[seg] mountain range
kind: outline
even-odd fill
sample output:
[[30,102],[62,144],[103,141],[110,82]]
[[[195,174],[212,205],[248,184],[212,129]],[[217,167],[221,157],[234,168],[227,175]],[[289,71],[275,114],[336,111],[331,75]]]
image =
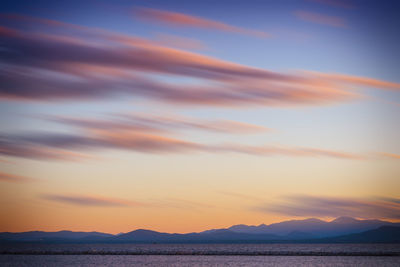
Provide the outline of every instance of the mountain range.
[[[268,225],[262,224],[257,226],[237,225],[232,226],[227,229],[233,232],[240,233],[265,234],[272,234],[282,236],[290,236],[303,239],[306,238],[316,238],[331,237],[335,236],[361,232],[378,228],[378,227],[386,225],[391,226],[400,226],[400,223],[394,223],[378,220],[360,220],[349,217],[339,217],[329,222],[313,218],[302,220],[293,220],[285,221]],[[214,230],[209,230],[209,232]]]
[[245,243],[269,243],[273,242],[298,243],[302,242],[309,243],[317,242],[326,243],[346,242],[353,243],[359,242],[380,243],[400,243],[400,223],[395,223],[378,220],[360,220],[349,217],[340,217],[329,222],[313,218],[302,220],[295,220],[285,221],[268,225],[263,224],[256,226],[240,225],[236,225],[223,229],[214,229],[196,233],[179,234],[175,233],[163,233],[149,230],[139,229],[131,232],[115,235],[97,232],[74,232],[70,231],[48,232],[36,231],[17,233],[4,232],[0,234],[0,243],[20,242],[41,243]]

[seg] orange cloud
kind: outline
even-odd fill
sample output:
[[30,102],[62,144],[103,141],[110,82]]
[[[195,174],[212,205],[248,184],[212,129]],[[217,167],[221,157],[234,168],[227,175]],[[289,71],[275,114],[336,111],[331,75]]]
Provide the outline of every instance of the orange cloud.
[[[226,120],[220,120],[218,121],[214,121],[204,125],[198,125],[200,128],[203,127],[210,130],[219,132],[236,133],[256,133],[268,131],[271,129],[261,126],[247,123],[234,121]],[[193,125],[196,126],[196,124]]]
[[92,119],[65,117],[44,117],[44,119],[60,123],[82,128],[87,130],[112,129],[120,131],[130,131],[159,133],[183,130],[200,130],[220,133],[239,134],[249,134],[270,131],[270,129],[262,126],[242,122],[227,120],[207,120],[182,116],[176,114],[172,116],[153,116],[141,114],[116,114],[110,119]]
[[285,156],[306,157],[326,157],[342,159],[348,159],[359,160],[366,159],[366,157],[362,155],[358,154],[335,151],[316,148],[289,147],[263,146],[251,146],[239,145],[233,144],[235,145],[223,145],[212,147],[207,148],[213,150],[217,152],[232,152],[248,154],[253,155],[268,156],[281,155]]
[[230,32],[243,34],[255,36],[264,38],[270,36],[267,33],[255,30],[247,29],[242,28],[219,22],[203,18],[180,13],[161,10],[146,8],[139,8],[135,10],[135,13],[139,18],[163,23],[167,23],[172,25],[184,27],[191,27],[200,28]]
[[136,207],[147,206],[147,204],[139,202],[128,200],[116,198],[112,198],[99,196],[75,195],[54,195],[51,194],[47,195],[42,195],[41,198],[46,200],[75,205],[84,206],[88,206],[111,207]]
[[[88,99],[123,94],[139,95],[182,104],[225,106],[300,104],[304,105],[327,104],[354,98],[355,94],[339,89],[334,89],[332,85],[316,83],[312,77],[303,77],[245,66],[175,49],[168,48],[157,45],[148,45],[140,39],[101,32],[97,37],[125,45],[127,43],[128,47],[100,46],[96,44],[66,40],[62,38],[55,38],[29,33],[18,32],[15,36],[7,37],[6,42],[15,50],[21,50],[20,54],[31,55],[15,59],[18,55],[14,53],[8,57],[10,70],[3,70],[3,85],[0,89],[0,96],[4,99]],[[219,83],[205,86],[200,80],[198,85],[174,85],[144,78],[136,72],[163,73],[200,78]],[[61,80],[57,77],[40,75],[40,69],[47,69],[65,74],[83,77],[77,81]],[[8,87],[20,88],[16,91],[10,91]],[[32,84],[36,84],[35,89],[31,88]],[[33,55],[42,55],[38,59]],[[36,51],[28,54],[27,51]]]
[[[125,96],[139,96],[152,100],[184,105],[201,105],[223,107],[328,105],[360,98],[360,95],[349,89],[347,85],[368,86],[380,86],[386,88],[396,88],[398,84],[366,78],[356,77],[338,74],[321,74],[310,72],[294,74],[277,72],[239,64],[163,46],[156,42],[99,29],[54,22],[50,23],[45,20],[29,18],[33,28],[37,24],[42,26],[51,27],[51,34],[44,34],[30,29],[26,31],[12,30],[4,27],[0,33],[3,45],[4,63],[7,67],[0,70],[1,83],[0,88],[0,98],[8,100],[34,100],[38,101],[59,100],[85,100]],[[148,74],[153,76],[165,74],[183,77],[195,78],[196,83],[184,84],[175,84],[158,79],[148,78]],[[7,19],[26,19],[19,16]],[[43,75],[49,71],[57,75]]]
[[0,181],[16,183],[22,183],[35,181],[37,179],[35,179],[28,177],[17,175],[1,172],[0,173]]
[[327,73],[311,72],[309,71],[305,73],[309,73],[313,75],[318,78],[326,80],[333,82],[343,83],[356,85],[370,87],[385,89],[398,90],[400,90],[400,83],[397,83],[379,80],[366,77],[362,77],[340,74],[331,74]]
[[400,154],[388,153],[381,153],[382,156],[386,158],[393,159],[400,159]]
[[342,18],[334,16],[330,16],[323,14],[316,13],[312,12],[299,10],[294,13],[296,16],[302,20],[319,24],[327,25],[335,27],[345,27],[347,26],[345,20]]

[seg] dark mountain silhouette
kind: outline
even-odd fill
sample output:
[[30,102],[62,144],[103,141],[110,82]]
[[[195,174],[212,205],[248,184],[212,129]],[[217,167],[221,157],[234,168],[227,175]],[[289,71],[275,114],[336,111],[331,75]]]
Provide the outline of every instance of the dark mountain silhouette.
[[359,220],[349,217],[340,217],[336,219],[328,222],[313,218],[302,220],[292,220],[268,225],[262,224],[258,226],[236,225],[229,228],[228,229],[234,232],[260,234],[271,234],[283,236],[295,232],[301,232],[305,236],[307,235],[315,237],[329,237],[361,232],[374,229],[385,225],[400,226],[400,223],[394,223],[378,220]]
[[286,239],[291,240],[296,240],[311,239],[315,238],[315,235],[312,234],[299,231],[293,231],[283,237]]
[[260,241],[265,240],[279,240],[283,238],[275,235],[265,234],[257,234],[236,233],[226,229],[218,230],[212,232],[206,233],[199,233],[177,234],[161,233],[153,231],[140,229],[108,239],[109,242],[144,242],[148,243],[161,242],[175,243],[182,242],[194,243],[198,242],[205,243],[209,242],[214,243],[241,242]]
[[399,235],[400,223],[394,223],[377,220],[359,220],[348,217],[340,217],[332,221],[328,222],[316,219],[296,220],[286,221],[269,225],[262,224],[258,226],[236,225],[226,229],[215,229],[197,233],[178,234],[174,233],[164,233],[143,229],[139,229],[131,232],[114,235],[96,232],[73,232],[69,231],[49,232],[36,231],[20,233],[0,233],[0,243],[19,242],[56,243],[247,243],[287,242],[303,242],[307,243],[316,242],[330,243],[341,242],[400,242]]
[[113,235],[104,233],[96,232],[84,232],[62,231],[55,232],[33,231],[28,232],[16,233],[6,232],[0,233],[0,241],[8,240],[12,241],[29,242],[46,241],[69,240],[75,240],[88,239],[86,240],[95,239],[101,239],[114,236]]
[[377,229],[367,231],[360,233],[346,235],[330,238],[324,239],[323,241],[331,243],[400,243],[400,227],[396,226],[382,226]]
[[116,241],[127,242],[127,241],[150,242],[163,241],[167,240],[176,234],[162,233],[158,232],[149,230],[141,229],[140,229],[127,233],[121,234],[117,236],[110,238],[110,241]]

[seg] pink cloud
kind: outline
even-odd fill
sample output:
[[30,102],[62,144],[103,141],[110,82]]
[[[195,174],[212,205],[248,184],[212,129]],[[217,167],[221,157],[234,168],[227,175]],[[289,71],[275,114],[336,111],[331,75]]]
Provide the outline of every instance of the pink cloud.
[[[64,38],[63,35],[46,35],[28,32],[3,33],[4,42],[14,49],[27,56],[21,57],[17,54],[5,52],[5,59],[10,66],[0,74],[3,84],[0,88],[0,96],[4,99],[39,99],[43,100],[54,99],[95,99],[124,94],[129,95],[140,95],[148,98],[183,104],[223,106],[274,105],[309,105],[328,104],[355,98],[356,94],[344,91],[334,85],[318,81],[314,77],[280,73],[237,64],[180,50],[163,47],[150,41],[95,29],[92,33],[86,28],[74,27],[61,23],[59,30],[65,27],[72,28],[80,35],[84,33],[99,39],[97,43],[81,41],[81,36]],[[179,85],[159,82],[144,78],[143,72],[154,74],[169,74],[202,79],[195,85]],[[50,71],[57,75],[40,75],[44,71]],[[56,27],[57,23],[51,23],[51,27]],[[32,84],[38,85],[32,89]],[[59,79],[65,75],[66,79]]]
[[[363,87],[372,86],[386,88],[394,88],[399,84],[362,77],[357,77],[340,74],[328,74],[308,72],[304,71],[296,74],[279,72],[242,65],[199,54],[166,47],[156,42],[135,37],[76,25],[33,18],[7,16],[1,18],[11,20],[28,20],[33,28],[38,25],[38,31],[1,28],[0,35],[4,49],[0,52],[4,63],[8,67],[0,69],[0,98],[8,101],[28,100],[32,101],[67,100],[88,100],[127,96],[133,97],[138,96],[157,101],[168,102],[173,104],[225,107],[273,106],[294,106],[329,105],[353,100],[361,97],[357,92],[348,89],[348,84]],[[157,79],[158,75],[170,75],[186,78],[195,78],[195,82],[185,84],[168,82]],[[39,32],[43,29],[46,33]]]
[[349,9],[355,8],[355,5],[351,2],[353,1],[345,0],[308,0],[317,3],[328,5],[330,6],[342,8]]
[[327,25],[335,27],[346,27],[347,25],[344,19],[340,17],[332,16],[327,15],[318,13],[300,10],[294,13],[299,19],[310,22],[318,24]]
[[159,22],[165,24],[165,23],[170,24],[175,26],[200,28],[230,32],[243,34],[255,36],[264,38],[270,36],[267,33],[260,31],[238,27],[212,20],[194,16],[181,13],[147,8],[139,8],[135,10],[135,14],[141,19]]
[[159,43],[161,46],[165,46],[170,47],[181,49],[196,50],[204,50],[207,48],[205,44],[198,40],[190,38],[185,37],[181,37],[173,35],[165,34],[157,34],[155,38],[155,42]]
[[220,153],[235,153],[259,156],[278,156],[301,157],[322,157],[343,159],[360,160],[368,158],[360,154],[328,150],[317,148],[293,147],[280,147],[268,145],[263,145],[253,146],[241,144],[206,144],[188,141],[177,138],[135,130],[103,129],[93,129],[82,135],[52,134],[36,134],[21,136],[4,136],[1,144],[0,142],[0,154],[7,156],[19,157],[37,159],[48,159],[81,160],[83,156],[82,151],[113,149],[132,151],[146,153],[186,153],[191,152]]
[[263,126],[242,122],[227,120],[220,120],[216,119],[210,120],[188,117],[175,114],[173,115],[153,116],[142,114],[133,114],[117,114],[113,116],[113,120],[108,119],[102,120],[97,120],[74,118],[50,117],[49,119],[54,121],[74,125],[85,128],[109,129],[110,128],[124,130],[139,130],[151,132],[164,132],[184,130],[200,130],[220,133],[241,134],[261,133],[271,130]]
[[361,86],[377,88],[395,90],[400,90],[400,83],[391,82],[370,78],[366,77],[362,77],[349,75],[333,73],[305,72],[309,73],[314,76],[324,80],[328,80],[334,82],[349,84],[357,86]]
[[350,216],[359,218],[374,219],[380,218],[389,219],[400,219],[400,207],[399,200],[386,198],[357,198],[335,197],[314,196],[304,195],[292,195],[283,198],[279,201],[257,206],[255,209],[262,212],[282,214],[288,216],[294,216],[307,217],[311,216],[322,217],[329,217]]

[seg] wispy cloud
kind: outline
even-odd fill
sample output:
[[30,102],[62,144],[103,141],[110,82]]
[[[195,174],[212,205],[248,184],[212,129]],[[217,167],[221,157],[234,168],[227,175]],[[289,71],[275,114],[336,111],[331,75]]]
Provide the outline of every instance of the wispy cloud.
[[117,198],[113,198],[98,196],[77,195],[69,194],[64,195],[52,194],[46,194],[39,196],[43,199],[51,201],[69,204],[81,206],[88,206],[111,207],[136,207],[147,206],[148,204],[143,203],[139,202],[122,199]]
[[42,145],[24,141],[22,142],[16,140],[5,136],[1,136],[0,139],[0,154],[4,156],[11,157],[15,157],[31,159],[44,160],[48,159],[55,160],[79,161],[86,160],[91,160],[95,158],[95,157],[89,155],[74,151],[54,148],[50,146],[44,146]]
[[58,123],[64,126],[75,127],[75,133],[61,133],[41,132],[0,136],[0,154],[7,156],[37,159],[74,160],[90,159],[92,151],[113,149],[147,153],[182,153],[197,152],[222,154],[227,153],[235,153],[259,156],[321,157],[360,160],[368,158],[361,154],[307,147],[298,147],[267,145],[251,145],[235,143],[220,143],[214,144],[194,142],[180,138],[181,131],[190,130],[232,134],[251,134],[268,132],[270,129],[263,126],[227,120],[208,120],[177,115],[163,115],[156,116],[137,113],[117,113],[101,118],[68,117],[56,116],[39,116],[39,118]]
[[394,159],[400,159],[400,154],[390,153],[381,153],[379,154],[385,158]]
[[[240,107],[267,106],[312,106],[336,104],[361,98],[359,91],[351,90],[351,86],[359,88],[374,86],[383,89],[398,89],[400,84],[366,77],[360,77],[338,74],[329,74],[301,71],[294,73],[284,73],[242,65],[199,54],[171,48],[161,45],[157,42],[137,37],[61,22],[15,15],[2,15],[0,19],[7,21],[8,27],[0,27],[0,38],[3,48],[0,52],[2,59],[0,71],[0,101],[43,101],[90,100],[138,96],[153,101],[191,106]],[[165,75],[181,78],[190,78],[191,82],[166,82]],[[13,23],[20,25],[13,28]],[[29,23],[29,27],[22,27]]]
[[[122,96],[140,96],[148,99],[187,105],[228,106],[259,106],[326,105],[350,100],[359,97],[356,93],[348,91],[339,83],[315,77],[311,74],[286,74],[237,64],[189,52],[162,46],[152,41],[102,30],[39,19],[28,18],[33,27],[38,27],[37,31],[33,32],[29,29],[25,31],[1,27],[0,36],[4,48],[1,52],[4,67],[0,73],[0,98],[4,100],[35,100],[39,101],[58,100],[86,100]],[[166,74],[197,79],[195,83],[185,84],[176,84],[150,79],[144,73],[154,75]],[[20,16],[6,16],[1,19],[14,20],[27,19]],[[51,34],[39,32],[51,32]]]
[[[147,153],[192,153],[196,152],[221,154],[232,153],[267,157],[276,156],[322,158],[331,158],[353,160],[380,159],[400,159],[399,155],[391,153],[356,153],[312,147],[273,145],[250,145],[238,143],[227,143],[209,144],[194,142],[171,136],[172,135],[179,135],[179,128],[188,129],[204,129],[208,131],[219,131],[231,133],[243,133],[262,130],[247,124],[231,125],[219,125],[215,128],[213,124],[194,124],[178,120],[166,121],[150,118],[148,124],[120,122],[113,119],[109,120],[92,120],[56,117],[51,120],[82,128],[84,132],[75,134],[39,132],[22,135],[0,135],[0,155],[11,157],[18,157],[41,160],[66,160],[78,161],[89,160],[99,158],[95,156],[91,156],[91,152],[102,150],[113,149]],[[139,121],[146,117],[139,117]]]
[[230,145],[222,145],[214,147],[210,147],[211,151],[220,152],[231,152],[262,156],[279,156],[302,157],[323,157],[343,159],[347,159],[360,160],[368,158],[363,155],[353,153],[349,153],[338,151],[327,150],[318,148],[297,147],[283,146],[249,146],[243,145],[234,144]]
[[[313,148],[263,145],[255,146],[240,144],[204,144],[161,135],[137,131],[125,131],[105,129],[99,129],[81,135],[75,134],[43,133],[37,133],[29,135],[23,135],[3,136],[3,141],[0,145],[0,154],[11,156],[44,159],[52,159],[54,154],[54,159],[59,159],[66,155],[65,159],[70,159],[67,156],[82,155],[80,153],[95,150],[114,149],[132,151],[147,153],[175,153],[196,152],[219,153],[235,153],[259,156],[279,156],[302,157],[322,157],[358,160],[366,158],[362,155],[351,153]],[[60,155],[54,152],[64,151]]]
[[347,25],[345,19],[340,17],[323,14],[308,11],[300,10],[299,10],[294,13],[299,19],[310,22],[318,24],[326,25],[336,27],[346,27]]
[[[11,156],[20,156],[24,157],[53,158],[57,159],[65,157],[69,160],[69,156],[75,156],[81,154],[74,151],[90,151],[96,149],[115,149],[128,150],[151,153],[170,152],[175,152],[199,149],[201,147],[199,144],[170,137],[146,133],[127,131],[119,131],[99,130],[88,135],[70,134],[44,133],[36,133],[29,135],[8,137],[7,147],[0,146],[0,153]],[[60,150],[60,156],[58,153]],[[32,149],[34,147],[37,149]]]
[[391,202],[396,204],[400,204],[400,198],[393,198],[385,197],[381,197],[380,199],[387,202]]
[[35,181],[37,181],[36,179],[29,177],[12,174],[8,173],[0,172],[0,181],[6,182],[17,183],[27,183]]
[[314,196],[304,195],[293,195],[284,198],[277,202],[263,204],[256,207],[256,210],[269,213],[276,213],[288,216],[295,216],[306,217],[310,216],[323,217],[327,217],[350,216],[362,218],[375,218],[400,219],[400,204],[392,199],[378,198],[355,198],[333,197]]
[[343,83],[352,85],[357,86],[361,86],[377,88],[392,90],[400,90],[400,83],[391,82],[365,77],[360,77],[356,76],[333,73],[328,73],[312,72],[308,71],[307,73],[309,73],[317,77],[320,77],[321,79],[325,79],[330,81]]
[[176,132],[180,130],[197,130],[221,133],[238,134],[243,134],[262,133],[272,130],[263,126],[242,122],[227,120],[208,120],[188,117],[176,114],[172,115],[157,116],[153,116],[142,114],[137,114],[131,113],[129,114],[115,114],[106,119],[78,118],[56,116],[49,116],[45,118],[62,124],[69,125],[89,130],[110,129],[124,131],[137,131],[158,133],[167,132]]
[[308,0],[317,3],[328,5],[333,7],[337,7],[341,8],[350,9],[355,8],[353,1],[347,0]]
[[198,40],[190,38],[177,36],[168,34],[157,34],[155,38],[155,41],[162,45],[169,47],[172,47],[180,49],[195,50],[205,50],[207,47],[204,43]]
[[140,18],[146,20],[158,22],[164,24],[166,23],[174,26],[185,27],[201,28],[205,29],[236,33],[255,36],[258,37],[269,37],[268,33],[256,30],[248,29],[243,28],[212,20],[195,16],[190,15],[181,13],[162,10],[146,8],[136,8],[134,11],[135,15]]

